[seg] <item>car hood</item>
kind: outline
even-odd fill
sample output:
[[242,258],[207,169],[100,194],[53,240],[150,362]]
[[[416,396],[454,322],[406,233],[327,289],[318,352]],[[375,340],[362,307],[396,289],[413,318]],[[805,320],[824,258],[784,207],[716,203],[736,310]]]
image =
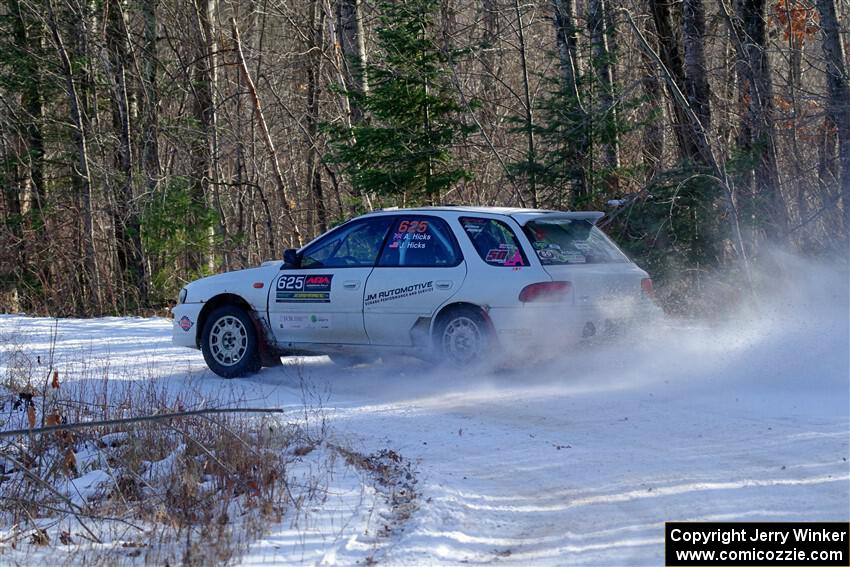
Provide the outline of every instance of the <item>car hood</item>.
[[224,293],[233,293],[243,296],[252,290],[254,282],[262,282],[267,286],[274,274],[280,268],[276,265],[266,265],[258,267],[233,271],[206,277],[194,281],[187,285],[187,302],[203,302],[216,295]]

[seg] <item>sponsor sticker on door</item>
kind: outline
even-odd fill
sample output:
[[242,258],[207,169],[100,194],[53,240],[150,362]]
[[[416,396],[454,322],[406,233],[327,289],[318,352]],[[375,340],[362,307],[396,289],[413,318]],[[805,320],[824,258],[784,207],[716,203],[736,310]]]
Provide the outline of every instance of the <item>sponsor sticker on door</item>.
[[295,276],[283,275],[278,279],[276,289],[276,302],[281,303],[293,302],[310,303],[330,303],[333,274],[315,274],[313,275],[301,275]]
[[286,330],[304,330],[309,329],[313,330],[330,329],[333,327],[332,322],[332,318],[330,315],[318,314],[282,314],[280,321],[280,328]]

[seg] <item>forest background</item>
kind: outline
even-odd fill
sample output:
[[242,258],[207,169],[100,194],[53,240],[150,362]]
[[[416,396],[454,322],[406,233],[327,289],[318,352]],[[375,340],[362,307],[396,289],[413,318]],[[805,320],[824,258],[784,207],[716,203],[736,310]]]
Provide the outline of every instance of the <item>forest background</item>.
[[[0,311],[58,315],[145,313],[168,306],[184,283],[203,275],[250,266],[275,258],[353,215],[379,207],[449,204],[499,205],[606,211],[603,228],[654,277],[662,303],[670,311],[687,312],[716,303],[718,271],[730,282],[746,281],[747,267],[777,247],[807,256],[847,257],[850,220],[850,79],[848,72],[850,5],[846,0],[537,0],[4,0],[0,8]],[[719,295],[734,301],[742,287],[729,282]]]

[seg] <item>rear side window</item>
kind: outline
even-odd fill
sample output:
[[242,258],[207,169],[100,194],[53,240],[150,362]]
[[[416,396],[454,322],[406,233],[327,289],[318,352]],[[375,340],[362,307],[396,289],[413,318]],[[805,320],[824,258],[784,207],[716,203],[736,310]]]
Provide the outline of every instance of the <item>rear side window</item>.
[[406,216],[396,218],[384,245],[378,265],[382,267],[456,267],[461,261],[461,255],[454,236],[445,221],[437,217],[421,216]]
[[597,264],[606,263],[620,263],[630,261],[603,232],[589,221],[577,219],[563,219],[537,220],[528,222],[523,229],[533,246],[538,257],[543,265]]
[[528,266],[528,262],[514,233],[506,223],[495,219],[468,217],[461,217],[459,221],[479,255],[487,264],[495,266]]

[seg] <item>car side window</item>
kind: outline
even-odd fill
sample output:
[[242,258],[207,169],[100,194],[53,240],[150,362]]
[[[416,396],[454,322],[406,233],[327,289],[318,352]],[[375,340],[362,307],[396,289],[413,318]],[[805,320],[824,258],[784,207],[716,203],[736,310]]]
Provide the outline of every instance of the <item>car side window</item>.
[[346,267],[373,267],[393,217],[379,217],[349,223],[309,247],[303,252],[301,268]]
[[480,256],[487,264],[495,266],[529,266],[528,261],[512,229],[505,223],[499,220],[493,219],[469,217],[461,217],[459,220],[465,232],[469,237],[473,245]]
[[396,218],[381,254],[378,265],[382,267],[456,267],[461,261],[462,257],[453,234],[446,222],[439,218],[427,216],[405,216]]

